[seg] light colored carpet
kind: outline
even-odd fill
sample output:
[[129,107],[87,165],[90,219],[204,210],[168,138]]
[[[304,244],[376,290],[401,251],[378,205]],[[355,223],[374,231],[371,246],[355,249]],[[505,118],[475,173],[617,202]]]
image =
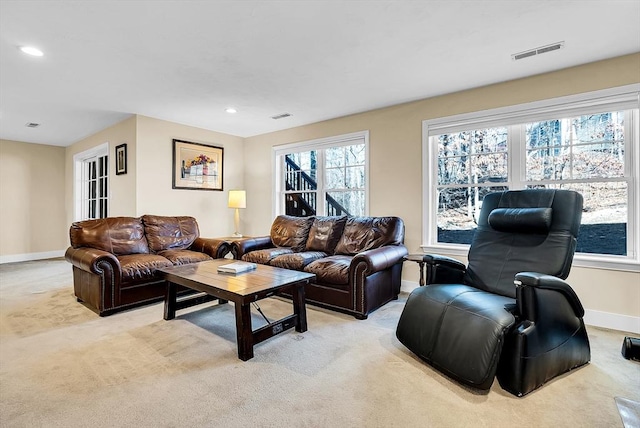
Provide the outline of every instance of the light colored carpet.
[[[233,304],[219,306],[208,304],[180,312],[175,320],[164,321],[161,303],[101,318],[73,298],[71,266],[61,259],[0,265],[0,426],[5,427],[464,427],[622,427],[614,396],[640,401],[640,363],[625,360],[619,352],[626,333],[589,327],[593,361],[585,367],[556,379],[523,399],[504,392],[496,381],[488,393],[482,394],[460,386],[420,361],[395,339],[395,328],[407,295],[373,313],[368,320],[359,321],[349,316],[308,306],[309,331],[299,334],[292,330],[255,346],[255,357],[247,362],[237,360]],[[289,313],[290,302],[269,298],[260,304],[270,319]],[[254,327],[263,323],[256,313]]]

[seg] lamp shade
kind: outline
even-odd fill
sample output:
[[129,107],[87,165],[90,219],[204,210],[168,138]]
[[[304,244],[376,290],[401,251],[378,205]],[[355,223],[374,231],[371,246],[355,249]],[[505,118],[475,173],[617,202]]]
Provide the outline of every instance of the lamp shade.
[[246,191],[242,190],[229,190],[228,208],[246,208]]

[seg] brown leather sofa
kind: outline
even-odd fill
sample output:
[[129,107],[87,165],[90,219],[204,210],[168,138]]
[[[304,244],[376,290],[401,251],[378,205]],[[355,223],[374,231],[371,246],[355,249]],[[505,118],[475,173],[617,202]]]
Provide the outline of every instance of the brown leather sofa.
[[170,217],[146,215],[140,217],[115,217],[75,222],[70,227],[70,246],[66,252],[65,257],[73,266],[74,290],[76,298],[103,317],[118,311],[150,303],[162,299],[166,290],[165,282],[157,273],[157,269],[170,266],[192,263],[223,257],[231,250],[229,244],[222,240],[200,238],[198,224],[193,217]]
[[296,217],[281,215],[274,220],[269,236],[240,240],[231,243],[234,257],[246,261],[314,273],[317,279],[305,288],[307,302],[319,306],[354,315],[357,319],[366,319],[369,313],[390,301],[397,299],[400,289],[403,257],[409,253],[404,245],[404,223],[399,217],[324,217],[320,216]]

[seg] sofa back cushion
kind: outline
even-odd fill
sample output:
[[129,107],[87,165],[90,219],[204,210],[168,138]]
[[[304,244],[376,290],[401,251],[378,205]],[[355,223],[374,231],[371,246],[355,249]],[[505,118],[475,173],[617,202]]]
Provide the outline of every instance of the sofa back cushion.
[[75,248],[84,247],[88,247],[102,250],[117,255],[140,254],[149,253],[149,249],[147,240],[145,236],[143,223],[140,218],[130,217],[111,217],[109,218],[99,219],[74,222],[70,228],[70,240],[71,246]]
[[270,237],[273,244],[278,247],[288,247],[297,250],[303,250],[307,241],[309,232],[314,217],[297,217],[286,215],[279,215],[274,221],[271,228]]
[[150,215],[144,215],[142,219],[149,246],[152,252],[158,252],[171,249],[187,249],[199,236],[199,229],[195,218],[184,216],[171,217]]
[[343,233],[345,225],[347,220],[347,216],[315,216],[310,228],[308,238],[306,242],[306,251],[319,251],[329,254],[333,254],[335,248]]
[[344,231],[335,249],[335,254],[352,255],[368,250],[381,247],[385,245],[399,245],[403,243],[404,237],[404,227],[403,220],[398,217],[349,217],[346,222]]

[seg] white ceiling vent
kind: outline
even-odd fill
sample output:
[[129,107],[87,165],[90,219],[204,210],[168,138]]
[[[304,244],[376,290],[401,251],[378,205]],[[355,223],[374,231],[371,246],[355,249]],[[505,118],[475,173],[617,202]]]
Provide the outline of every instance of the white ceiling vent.
[[533,56],[539,55],[545,53],[561,49],[564,47],[564,41],[544,46],[514,54],[511,55],[513,60],[518,60]]
[[33,128],[39,127],[40,125],[39,123],[27,122],[25,125],[26,127]]
[[271,118],[276,120],[292,116],[292,114],[288,113],[283,113],[271,117]]

